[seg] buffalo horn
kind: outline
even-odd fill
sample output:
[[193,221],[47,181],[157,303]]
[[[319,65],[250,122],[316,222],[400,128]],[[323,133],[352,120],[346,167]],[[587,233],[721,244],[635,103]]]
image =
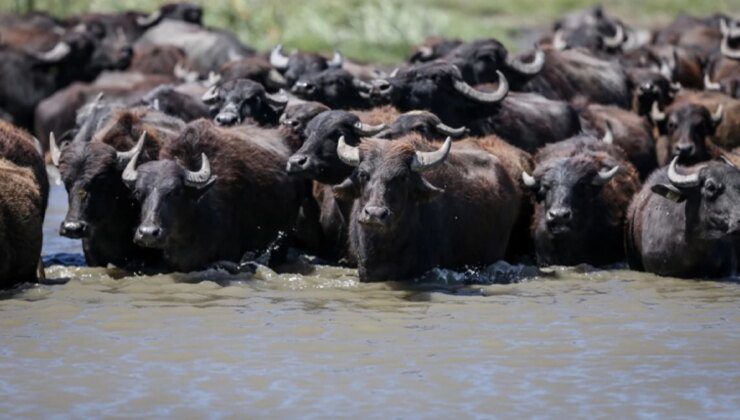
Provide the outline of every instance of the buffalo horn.
[[681,174],[677,171],[678,155],[672,161],[669,166],[668,171],[668,177],[671,183],[675,186],[681,188],[688,188],[697,186],[699,183],[699,174],[697,173],[687,175]]
[[339,158],[346,164],[352,166],[358,166],[360,162],[360,156],[358,147],[351,146],[346,143],[344,136],[341,136],[338,142],[337,149],[337,153]]
[[424,152],[416,151],[411,166],[411,170],[418,172],[422,172],[430,170],[442,164],[446,159],[449,154],[452,145],[452,141],[450,137],[447,137],[444,143],[438,150],[431,152]]
[[497,103],[504,99],[508,93],[509,88],[508,86],[508,82],[501,71],[497,70],[497,72],[499,83],[498,89],[494,92],[486,92],[478,91],[467,83],[461,80],[457,80],[454,82],[454,86],[457,91],[469,98],[482,103]]

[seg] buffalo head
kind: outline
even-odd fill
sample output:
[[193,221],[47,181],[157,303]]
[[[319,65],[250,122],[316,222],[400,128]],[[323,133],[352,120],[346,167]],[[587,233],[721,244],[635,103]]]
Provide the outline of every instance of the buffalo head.
[[214,116],[214,120],[218,125],[227,126],[238,124],[248,118],[254,119],[258,124],[269,125],[277,124],[279,116],[287,104],[287,99],[280,96],[267,93],[262,84],[246,79],[237,79],[214,85],[203,95],[202,99],[204,103],[211,106],[211,112]]
[[723,116],[723,105],[718,106],[714,113],[710,113],[705,107],[694,104],[686,104],[673,108],[666,114],[661,112],[656,101],[651,112],[651,119],[657,126],[661,134],[667,137],[670,157],[678,157],[681,164],[691,164],[710,159],[706,143],[711,141],[717,127],[721,123]]

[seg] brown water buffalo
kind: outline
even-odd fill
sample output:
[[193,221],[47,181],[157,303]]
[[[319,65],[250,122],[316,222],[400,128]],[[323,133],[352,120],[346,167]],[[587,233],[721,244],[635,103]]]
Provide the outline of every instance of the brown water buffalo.
[[622,151],[607,142],[588,136],[581,136],[562,142],[546,146],[535,155],[536,168],[532,174],[522,172],[523,183],[532,190],[536,200],[535,211],[531,227],[538,263],[542,265],[573,265],[586,263],[599,266],[618,262],[624,259],[623,235],[626,211],[632,197],[639,189],[639,176],[634,167],[625,159]]
[[737,274],[738,250],[740,239],[740,169],[723,161],[713,161],[699,165],[689,170],[677,168],[678,158],[674,158],[669,167],[656,171],[648,180],[629,208],[627,234],[626,238],[628,259],[631,268],[665,276],[715,278]]
[[294,229],[303,192],[303,184],[288,176],[284,169],[289,153],[288,147],[272,132],[254,127],[222,128],[207,120],[198,120],[188,124],[178,139],[164,147],[160,154],[160,160],[145,163],[137,167],[136,157],[130,161],[122,177],[141,204],[140,222],[133,240],[141,246],[162,250],[168,269],[186,272],[216,266],[234,270],[246,252],[263,250],[282,233]]
[[434,268],[461,268],[490,264],[504,257],[517,216],[522,197],[517,195],[515,184],[496,157],[471,144],[458,143],[451,153],[452,142],[449,138],[437,151],[418,136],[393,141],[365,139],[356,147],[340,140],[337,153],[345,163],[356,168],[351,177],[333,189],[340,200],[354,200],[348,229],[350,250],[358,264],[361,281],[408,280]]
[[446,124],[452,127],[466,126],[473,135],[495,134],[526,151],[532,151],[544,144],[565,139],[578,133],[581,129],[578,114],[570,104],[562,101],[549,100],[542,96],[530,93],[509,93],[506,78],[498,71],[500,82],[496,90],[491,92],[477,89],[463,81],[459,70],[451,64],[437,61],[413,66],[399,71],[395,76],[376,81],[370,95],[377,100],[388,101],[401,111],[430,110]]
[[279,132],[288,143],[292,153],[294,153],[302,146],[305,139],[305,131],[306,127],[311,120],[322,112],[329,111],[329,108],[322,104],[317,102],[312,102],[298,102],[287,105],[279,120],[280,124]]
[[105,266],[110,264],[129,269],[151,268],[161,262],[158,253],[136,246],[133,242],[134,232],[138,224],[139,206],[121,180],[121,175],[126,165],[135,153],[141,162],[156,159],[161,148],[176,137],[184,125],[181,121],[145,108],[133,108],[114,112],[106,124],[94,134],[92,140],[79,139],[59,145],[52,141],[51,153],[54,162],[58,167],[69,197],[69,204],[67,214],[60,227],[60,235],[76,239],[81,239],[86,260],[89,266]]
[[44,275],[41,261],[42,227],[48,199],[49,187],[41,148],[29,134],[6,122],[0,120],[0,287],[6,288],[22,282],[34,282]]
[[632,112],[613,106],[594,104],[586,104],[582,106],[577,106],[583,119],[582,124],[585,132],[600,138],[604,137],[611,143],[621,148],[625,153],[628,159],[638,171],[642,180],[646,179],[657,166],[656,145],[651,124],[648,120]]
[[668,108],[665,113],[661,112],[656,104],[651,116],[661,135],[657,145],[657,153],[660,166],[664,166],[677,157],[682,165],[690,165],[708,160],[716,156],[717,146],[713,144],[713,139],[724,116],[723,108],[721,104],[713,113],[703,106],[687,102],[674,104]]

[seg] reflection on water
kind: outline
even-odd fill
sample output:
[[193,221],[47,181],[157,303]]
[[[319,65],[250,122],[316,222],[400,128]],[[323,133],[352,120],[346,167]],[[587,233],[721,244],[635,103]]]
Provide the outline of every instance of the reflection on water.
[[134,278],[116,270],[52,266],[46,276],[71,279],[64,285],[30,287],[8,294],[0,303],[0,370],[0,413],[32,417],[66,412],[75,417],[111,415],[130,416],[214,416],[245,413],[278,416],[314,414],[318,416],[382,413],[382,417],[449,416],[453,413],[511,413],[515,415],[582,416],[666,416],[673,415],[738,417],[740,405],[740,287],[737,283],[703,282],[668,279],[627,271],[551,270],[543,274],[534,269],[497,265],[484,273],[489,279],[522,280],[511,284],[466,284],[471,275],[441,271],[416,284],[359,284],[354,270],[317,266],[303,275],[281,274],[262,268],[252,277],[234,277],[216,271]]

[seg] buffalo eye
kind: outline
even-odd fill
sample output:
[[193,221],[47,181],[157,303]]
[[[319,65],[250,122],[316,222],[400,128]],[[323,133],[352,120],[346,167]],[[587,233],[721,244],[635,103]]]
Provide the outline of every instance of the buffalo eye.
[[359,170],[357,176],[358,180],[362,183],[366,183],[370,178],[369,174],[365,171],[363,170]]
[[703,188],[704,194],[707,198],[714,198],[720,193],[721,189],[721,185],[709,178],[705,183]]

